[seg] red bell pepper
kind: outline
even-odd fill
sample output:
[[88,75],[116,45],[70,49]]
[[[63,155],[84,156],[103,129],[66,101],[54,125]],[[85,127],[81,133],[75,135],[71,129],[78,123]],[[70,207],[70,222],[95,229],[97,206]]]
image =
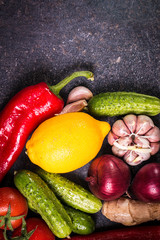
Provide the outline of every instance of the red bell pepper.
[[[68,238],[71,240],[135,240],[156,240],[160,239],[160,226],[137,226],[133,227],[128,227],[121,229],[110,230],[102,232],[96,232],[85,236],[79,235]],[[68,239],[63,239],[66,240]]]
[[88,79],[93,80],[93,74],[88,71],[80,71],[72,74],[54,86],[49,86],[44,82],[39,83],[35,85],[27,87],[22,90],[15,95],[8,103],[5,107],[0,114],[0,182],[9,170],[20,154],[22,150],[25,145],[27,139],[33,130],[43,121],[61,112],[63,108],[64,104],[63,100],[59,95],[60,90],[69,82],[73,79],[80,76],[85,77]]

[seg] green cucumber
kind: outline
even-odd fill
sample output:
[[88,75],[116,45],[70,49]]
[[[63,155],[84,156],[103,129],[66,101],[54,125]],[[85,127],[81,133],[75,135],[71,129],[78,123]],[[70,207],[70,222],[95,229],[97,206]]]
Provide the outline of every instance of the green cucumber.
[[88,111],[91,115],[96,116],[102,117],[105,116],[111,116],[109,117],[128,114],[132,113],[135,114],[143,114],[147,115],[152,116],[156,115],[160,113],[160,99],[156,97],[137,93],[131,92],[107,92],[105,93],[101,93],[92,97],[89,101],[88,104]]
[[28,201],[30,206],[38,213],[39,213],[44,220],[47,224],[55,236],[62,238],[68,237],[72,230],[72,222],[69,216],[63,206],[60,202],[55,195],[43,180],[36,174],[28,170],[20,170],[20,171],[16,173],[14,177],[14,181],[15,185],[21,193],[25,196]]
[[91,233],[94,232],[95,228],[95,223],[92,217],[88,214],[79,210],[77,210],[73,208],[68,206],[64,206],[65,209],[69,215],[72,221],[72,231],[75,233],[82,235],[86,235]]
[[94,213],[98,212],[101,208],[102,206],[102,202],[90,192],[79,185],[69,180],[61,175],[55,173],[51,173],[47,172],[40,168],[39,167],[36,171],[36,172],[48,185],[59,199],[62,202],[74,208],[82,211],[88,213]]
[[[75,233],[82,235],[86,235],[91,233],[94,232],[95,228],[95,223],[93,219],[89,214],[73,208],[68,206],[64,205],[64,207],[66,211],[70,217],[72,222],[72,231]],[[34,209],[31,203],[31,202],[28,201],[28,205],[30,209],[31,210],[36,213],[37,213],[36,209]]]

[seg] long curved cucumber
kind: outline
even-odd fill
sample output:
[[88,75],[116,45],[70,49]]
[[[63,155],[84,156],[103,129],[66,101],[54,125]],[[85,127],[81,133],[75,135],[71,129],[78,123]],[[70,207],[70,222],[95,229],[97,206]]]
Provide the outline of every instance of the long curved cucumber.
[[95,228],[95,223],[92,217],[88,214],[79,210],[73,208],[65,205],[64,207],[67,212],[69,215],[72,221],[72,231],[75,233],[82,235],[86,235],[91,233],[94,232]]
[[74,208],[82,211],[88,213],[94,213],[98,212],[101,208],[102,206],[102,202],[90,192],[79,185],[73,182],[59,174],[51,173],[47,172],[40,168],[39,167],[36,171],[36,172],[48,185],[59,199],[62,202]]
[[72,230],[72,222],[69,216],[63,206],[60,202],[55,195],[43,180],[36,174],[28,170],[19,170],[14,177],[14,181],[15,185],[21,193],[25,196],[32,207],[32,208],[36,210],[36,212],[40,214],[51,230],[57,237],[62,238],[68,237]]
[[132,92],[107,92],[105,93],[101,93],[92,97],[89,101],[88,104],[88,111],[91,115],[96,116],[111,116],[109,117],[127,114],[131,113],[136,114],[143,114],[152,116],[156,115],[160,113],[160,99],[156,97]]
[[[75,233],[82,235],[86,235],[91,233],[94,232],[95,228],[95,223],[93,219],[89,214],[73,208],[69,206],[65,205],[63,205],[66,211],[70,217],[72,222],[72,231]],[[28,205],[29,207],[33,212],[37,213],[36,209],[34,209],[31,203],[31,202],[28,201]]]

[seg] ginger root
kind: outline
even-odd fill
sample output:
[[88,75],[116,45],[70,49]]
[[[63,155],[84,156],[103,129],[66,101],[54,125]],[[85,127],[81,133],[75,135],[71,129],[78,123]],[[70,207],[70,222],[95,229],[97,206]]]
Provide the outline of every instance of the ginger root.
[[156,220],[160,220],[160,203],[147,203],[122,197],[121,198],[111,201],[106,201],[103,203],[102,210],[102,214],[110,220],[124,225],[127,226],[137,225],[148,221]]

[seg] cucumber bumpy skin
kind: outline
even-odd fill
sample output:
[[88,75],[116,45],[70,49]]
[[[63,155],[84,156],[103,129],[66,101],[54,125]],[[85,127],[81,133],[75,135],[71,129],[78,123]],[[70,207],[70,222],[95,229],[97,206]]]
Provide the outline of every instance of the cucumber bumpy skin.
[[63,206],[52,191],[50,189],[44,181],[36,174],[30,171],[26,170],[20,170],[20,171],[16,173],[14,177],[14,181],[15,185],[18,189],[26,198],[32,207],[37,213],[39,213],[44,220],[47,224],[55,236],[62,238],[68,237],[72,230],[72,222],[69,216]]
[[[95,223],[93,219],[89,214],[73,208],[68,206],[64,205],[64,207],[66,211],[70,217],[72,222],[72,232],[82,235],[86,235],[94,232],[95,228]],[[37,213],[36,209],[34,209],[31,203],[31,202],[28,201],[28,205],[29,207],[33,212]]]
[[108,92],[104,93],[101,93],[91,98],[88,103],[88,111],[91,115],[96,116],[103,117],[108,116],[112,117],[113,116],[123,115],[131,113],[136,114],[142,114],[152,116],[158,115],[160,112],[160,99],[156,97],[137,93],[131,92]]
[[64,206],[65,209],[69,215],[72,221],[72,230],[73,232],[81,235],[85,235],[93,233],[95,229],[95,223],[93,219],[90,215],[86,213],[73,208],[68,206]]
[[40,168],[39,167],[36,171],[36,172],[48,185],[59,199],[62,202],[74,208],[82,211],[88,213],[94,213],[98,212],[101,208],[102,204],[101,200],[100,200],[87,190],[85,189],[81,186],[75,183],[56,173],[51,173],[47,172]]

